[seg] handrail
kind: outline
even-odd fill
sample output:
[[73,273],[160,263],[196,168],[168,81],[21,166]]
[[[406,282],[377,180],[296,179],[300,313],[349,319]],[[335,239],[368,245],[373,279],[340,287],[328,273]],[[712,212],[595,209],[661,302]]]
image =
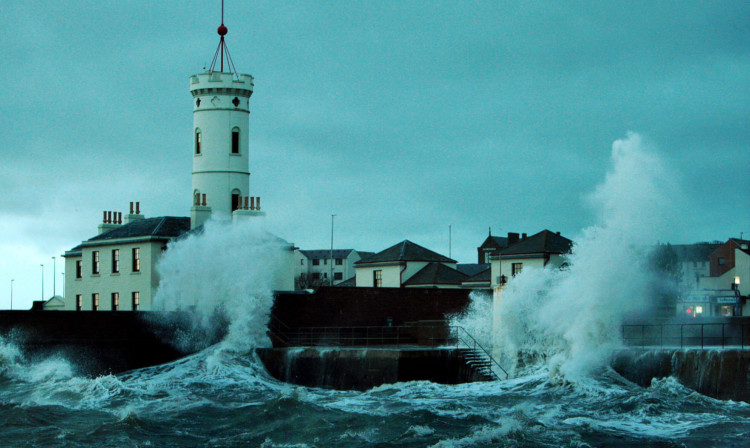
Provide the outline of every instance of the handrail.
[[724,348],[728,346],[738,347],[742,350],[750,349],[750,344],[746,341],[750,336],[750,324],[744,323],[718,322],[710,323],[683,323],[623,324],[621,338],[624,344],[629,346],[652,347],[693,347],[720,346]]
[[[458,334],[457,337],[457,348],[459,341],[464,343],[468,348],[475,350],[479,349],[489,360],[493,364],[499,368],[505,375],[507,380],[509,378],[509,374],[494,358],[482,345],[478,343],[474,337],[464,328],[460,326],[450,326],[451,329],[455,328],[457,332],[461,331],[473,342],[473,347],[469,345],[465,340],[464,342]],[[499,379],[499,376],[493,371],[492,373]]]

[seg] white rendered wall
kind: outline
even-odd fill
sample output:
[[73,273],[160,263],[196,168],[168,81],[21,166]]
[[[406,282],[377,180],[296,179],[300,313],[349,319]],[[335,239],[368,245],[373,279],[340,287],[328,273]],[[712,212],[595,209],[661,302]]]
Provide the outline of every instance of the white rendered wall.
[[382,270],[382,287],[400,287],[400,273],[403,266],[399,263],[395,264],[376,266],[360,266],[356,267],[356,287],[373,287],[373,272],[377,270]]
[[[239,75],[239,79],[235,79],[232,73],[209,72],[191,76],[190,81],[190,91],[193,96],[194,118],[192,141],[193,167],[191,205],[195,201],[194,196],[196,192],[206,195],[206,205],[212,208],[212,213],[230,217],[232,209],[231,196],[233,190],[238,190],[241,197],[251,196],[249,189],[249,100],[253,90],[253,78],[249,75]],[[232,154],[232,132],[235,128],[239,129],[239,154]],[[201,134],[201,152],[197,155],[195,144],[195,133],[199,130]],[[236,98],[237,104],[232,103]]]

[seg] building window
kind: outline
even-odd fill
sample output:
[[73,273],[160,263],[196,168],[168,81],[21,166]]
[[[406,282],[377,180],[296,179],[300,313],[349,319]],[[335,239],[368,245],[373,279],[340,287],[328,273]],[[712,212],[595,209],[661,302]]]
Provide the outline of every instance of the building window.
[[202,138],[201,137],[201,133],[200,129],[196,129],[195,132],[195,154],[200,156],[201,152],[201,142]]
[[319,261],[321,260],[318,259],[313,259],[312,261],[315,266],[319,265]]
[[93,251],[92,254],[92,274],[99,274],[100,267],[99,264],[99,251]]
[[135,272],[140,272],[141,267],[140,260],[140,248],[133,248],[132,251],[132,271]]
[[82,260],[76,260],[76,278],[78,278],[78,279],[82,278]]
[[232,131],[232,154],[239,154],[240,138],[240,132],[238,128],[234,128]]
[[726,263],[726,261],[724,257],[719,257],[718,260],[718,265],[720,266],[724,266]]
[[135,311],[139,310],[140,306],[140,293],[136,291],[132,293],[132,310]]
[[98,311],[99,307],[99,295],[98,293],[94,293],[93,295],[92,293],[92,310],[94,311]]
[[82,309],[82,295],[78,294],[77,296],[76,294],[76,311],[81,311]]
[[376,287],[382,287],[382,270],[377,270],[373,271],[373,286]]
[[342,280],[343,278],[343,273],[339,272],[334,272],[334,280]]
[[112,273],[119,273],[119,249],[115,249],[113,250],[112,251]]
[[512,263],[512,275],[515,276],[521,273],[523,265],[523,263]]
[[339,265],[343,265],[343,260],[340,258],[336,258],[335,260],[335,264],[341,266]]
[[119,293],[115,292],[113,293],[112,294],[112,311],[118,311],[119,309]]
[[324,261],[324,265],[327,265],[327,259],[322,260]]
[[300,265],[304,265],[304,259],[300,259]]

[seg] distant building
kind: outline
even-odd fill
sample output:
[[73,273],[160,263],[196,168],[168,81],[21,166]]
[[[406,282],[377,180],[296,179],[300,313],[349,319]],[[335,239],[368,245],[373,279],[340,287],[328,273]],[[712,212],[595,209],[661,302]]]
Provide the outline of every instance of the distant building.
[[355,263],[356,287],[405,287],[460,288],[463,281],[470,277],[457,270],[457,261],[427,249],[408,240],[405,240],[397,244]]
[[309,250],[298,250],[295,253],[294,269],[295,289],[309,289],[331,284],[329,278],[333,275],[333,287],[355,277],[354,263],[374,254],[370,252],[359,251],[352,249],[334,249],[331,254],[331,249]]
[[490,233],[483,243],[477,248],[478,254],[478,264],[490,263],[490,257],[497,255],[503,250],[519,241],[528,237],[524,232],[521,236],[517,233],[509,232],[506,237],[493,236],[490,229]]
[[[678,300],[678,315],[692,315],[693,317],[734,316],[750,315],[750,305],[748,305],[748,295],[750,295],[750,241],[732,238],[726,242],[718,245],[712,244],[714,248],[708,256],[707,266],[702,264],[700,273],[695,277],[696,281],[695,287],[688,290]],[[695,261],[696,263],[706,263],[704,259]],[[692,277],[687,281],[692,284]],[[705,256],[705,252],[701,252],[701,256]],[[697,264],[694,269],[699,269]]]
[[710,276],[710,257],[713,252],[723,244],[720,242],[715,242],[711,243],[705,242],[700,243],[679,245],[671,245],[677,257],[680,267],[680,290],[685,293],[699,288],[701,278]]
[[552,232],[545,230],[536,234],[520,240],[504,249],[497,254],[491,257],[491,287],[503,286],[510,278],[521,273],[525,269],[532,267],[541,269],[546,267],[557,268],[565,267],[565,254],[570,253],[573,242],[557,233]]

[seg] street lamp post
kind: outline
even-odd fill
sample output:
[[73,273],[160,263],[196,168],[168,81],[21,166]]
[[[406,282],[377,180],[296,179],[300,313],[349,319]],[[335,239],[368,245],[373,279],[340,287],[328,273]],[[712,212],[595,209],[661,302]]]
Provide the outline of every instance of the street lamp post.
[[44,265],[42,264],[40,264],[41,270],[41,293],[42,291],[41,299],[43,302],[44,298]]
[[53,297],[56,296],[56,257],[54,256],[52,257],[53,265]]

